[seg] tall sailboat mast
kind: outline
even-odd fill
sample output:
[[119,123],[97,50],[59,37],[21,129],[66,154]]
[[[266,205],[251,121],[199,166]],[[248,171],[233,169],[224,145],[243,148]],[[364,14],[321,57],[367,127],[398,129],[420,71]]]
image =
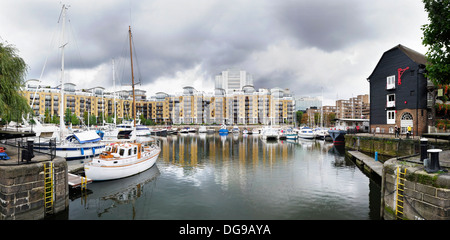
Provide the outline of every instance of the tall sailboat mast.
[[136,127],[136,110],[135,93],[134,74],[133,69],[133,64],[132,47],[132,39],[131,30],[131,26],[129,26],[129,34],[130,50],[131,68],[132,87],[133,101],[133,111],[134,127]]
[[[64,50],[65,46],[69,43],[63,43],[61,47],[61,87],[60,91],[61,103],[59,107],[60,109],[60,140],[61,142],[64,138],[64,133],[63,133],[65,129],[64,118],[65,97],[64,96]],[[61,14],[62,16],[62,41],[64,41],[65,33],[66,10],[67,9],[66,5],[63,5]]]
[[114,67],[115,63],[113,58],[112,61],[112,67],[113,77],[112,75],[113,81],[113,88],[114,90],[113,95],[114,99],[113,103],[114,113],[114,128],[116,125],[117,112],[116,105],[116,95],[115,78],[115,71]]

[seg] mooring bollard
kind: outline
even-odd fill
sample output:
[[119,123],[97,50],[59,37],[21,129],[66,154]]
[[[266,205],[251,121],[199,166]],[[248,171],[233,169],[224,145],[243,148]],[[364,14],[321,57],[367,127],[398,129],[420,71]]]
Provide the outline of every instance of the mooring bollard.
[[443,151],[440,149],[430,149],[426,151],[431,155],[428,162],[428,166],[425,166],[425,168],[426,172],[430,173],[434,173],[439,171],[441,168],[439,162],[439,153]]
[[428,139],[424,138],[421,138],[420,141],[420,161],[422,161],[423,162],[427,157]]

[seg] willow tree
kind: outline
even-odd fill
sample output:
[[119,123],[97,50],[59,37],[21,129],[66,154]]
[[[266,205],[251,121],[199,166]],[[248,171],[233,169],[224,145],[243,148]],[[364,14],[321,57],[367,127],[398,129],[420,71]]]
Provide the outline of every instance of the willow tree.
[[15,49],[12,45],[7,45],[0,42],[0,119],[20,119],[20,116],[24,113],[29,113],[31,110],[26,98],[21,93],[21,89],[24,85],[27,70],[27,66],[22,58],[18,56],[16,47]]

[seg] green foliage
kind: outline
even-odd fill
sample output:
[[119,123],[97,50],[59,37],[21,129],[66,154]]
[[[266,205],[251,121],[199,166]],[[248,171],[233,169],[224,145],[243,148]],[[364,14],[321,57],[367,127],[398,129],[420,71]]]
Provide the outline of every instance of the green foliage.
[[303,112],[301,111],[296,111],[296,119],[297,123],[301,123],[302,118],[303,116]]
[[45,116],[44,121],[44,123],[50,123],[51,121],[51,117],[48,109],[46,107],[45,111],[45,115],[43,116]]
[[[94,115],[90,115],[89,118],[89,125],[96,125],[97,123],[97,117]],[[87,125],[87,122],[86,123]]]
[[336,117],[336,114],[334,113],[330,113],[327,115],[328,121],[329,123],[333,125],[335,124],[336,120],[335,121]]
[[450,48],[450,0],[442,0],[438,1],[434,0],[423,0],[425,7],[425,9],[428,13],[429,24],[425,24],[422,28],[423,32],[423,44],[428,47],[428,51],[426,54],[429,64],[427,66],[427,76],[436,84],[450,84],[450,56],[449,52]]
[[88,112],[84,111],[83,114],[83,120],[85,125],[88,125],[88,116],[89,118],[88,114],[89,116]]
[[55,113],[55,115],[53,115],[51,122],[51,123],[58,124],[59,124],[59,115],[58,117]]
[[71,123],[71,116],[72,114],[70,108],[66,108],[66,110],[64,116],[64,120],[65,124],[69,124],[70,121]]
[[0,43],[0,118],[3,118],[20,115],[31,112],[31,109],[26,98],[22,96],[20,92],[22,87],[24,86],[27,69],[27,67],[23,59],[16,54],[17,50],[13,46]]

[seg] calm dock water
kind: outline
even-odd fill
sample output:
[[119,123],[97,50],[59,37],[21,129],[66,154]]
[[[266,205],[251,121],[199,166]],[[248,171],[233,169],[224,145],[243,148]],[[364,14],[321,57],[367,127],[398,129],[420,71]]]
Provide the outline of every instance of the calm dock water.
[[129,178],[104,182],[96,182],[88,185],[87,195],[71,197],[68,218],[73,219],[222,219],[268,219],[272,220],[301,219],[379,219],[380,201],[380,186],[370,179],[350,160],[345,158],[344,149],[339,149],[327,142],[304,140],[267,142],[254,135],[245,135],[191,134],[177,135],[161,138],[162,150],[156,165],[147,171]]

